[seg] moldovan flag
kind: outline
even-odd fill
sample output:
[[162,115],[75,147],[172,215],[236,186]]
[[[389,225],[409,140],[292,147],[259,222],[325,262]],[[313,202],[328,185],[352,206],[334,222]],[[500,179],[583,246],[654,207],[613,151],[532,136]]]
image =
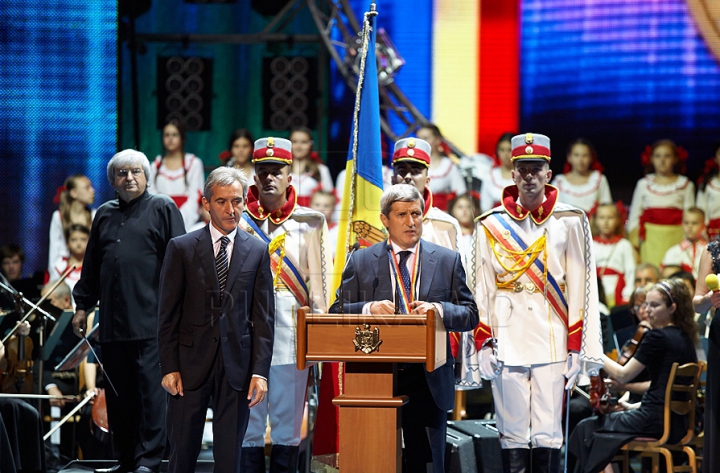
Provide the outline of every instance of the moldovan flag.
[[358,241],[363,248],[384,240],[385,236],[380,219],[380,200],[383,192],[382,169],[380,112],[375,46],[376,38],[375,15],[370,18],[370,37],[365,60],[365,67],[358,80],[350,147],[346,167],[346,174],[342,198],[338,232],[333,283],[330,302],[334,301],[337,288],[339,287],[348,250]]

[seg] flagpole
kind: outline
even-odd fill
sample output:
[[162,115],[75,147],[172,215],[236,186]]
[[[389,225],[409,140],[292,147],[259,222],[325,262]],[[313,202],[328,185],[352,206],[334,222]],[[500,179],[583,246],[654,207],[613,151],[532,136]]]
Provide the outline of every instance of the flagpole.
[[365,74],[366,62],[371,31],[370,18],[379,14],[376,9],[376,5],[374,2],[370,4],[370,10],[364,13],[363,20],[363,26],[361,40],[361,59],[355,101],[353,116],[353,129],[352,166],[350,176],[346,176],[346,180],[350,177],[350,200],[348,208],[348,222],[347,220],[345,243],[346,249],[350,247],[350,243],[354,209],[355,209],[357,165],[360,105]]

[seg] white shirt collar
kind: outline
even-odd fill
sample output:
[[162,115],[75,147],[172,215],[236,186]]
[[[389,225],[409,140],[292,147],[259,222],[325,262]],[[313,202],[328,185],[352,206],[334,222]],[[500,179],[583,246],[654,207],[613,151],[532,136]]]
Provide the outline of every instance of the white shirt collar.
[[[208,224],[210,231],[213,244],[217,243],[217,241],[221,239],[224,235],[210,222]],[[235,236],[237,232],[237,226],[235,229],[227,235],[231,242],[234,242]]]
[[394,254],[398,255],[401,251],[410,251],[413,255],[416,253],[419,243],[419,242],[414,246],[405,250],[404,250],[400,247],[394,242],[391,239],[389,240],[392,246]]

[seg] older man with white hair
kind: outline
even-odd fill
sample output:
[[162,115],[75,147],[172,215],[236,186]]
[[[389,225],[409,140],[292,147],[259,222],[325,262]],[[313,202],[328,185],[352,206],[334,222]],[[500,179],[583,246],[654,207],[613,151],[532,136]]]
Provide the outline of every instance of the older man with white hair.
[[166,441],[165,430],[165,395],[161,386],[157,335],[159,278],[168,242],[174,237],[185,233],[183,219],[175,203],[167,195],[149,195],[147,177],[150,171],[148,159],[143,153],[133,150],[124,150],[114,155],[107,165],[107,175],[119,198],[104,203],[97,211],[87,247],[81,277],[73,291],[77,309],[73,321],[73,329],[81,338],[87,334],[87,311],[99,302],[99,337],[105,370],[117,391],[106,390],[109,422],[112,426],[115,449],[119,456],[119,463],[108,471],[150,473],[159,471]]

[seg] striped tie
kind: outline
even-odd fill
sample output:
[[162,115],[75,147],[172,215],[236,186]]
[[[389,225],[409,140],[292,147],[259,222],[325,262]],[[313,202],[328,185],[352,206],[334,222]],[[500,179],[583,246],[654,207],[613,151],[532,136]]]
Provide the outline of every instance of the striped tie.
[[[401,251],[399,254],[400,261],[399,264],[400,274],[405,291],[408,296],[408,305],[412,300],[412,292],[410,275],[406,264],[409,258],[413,254],[409,251]],[[401,306],[401,313],[405,313],[405,308]]]
[[226,283],[228,270],[228,263],[227,246],[230,240],[226,235],[221,238],[221,245],[216,257],[215,264],[216,262],[216,269],[218,277],[220,293],[220,297],[222,298]]

